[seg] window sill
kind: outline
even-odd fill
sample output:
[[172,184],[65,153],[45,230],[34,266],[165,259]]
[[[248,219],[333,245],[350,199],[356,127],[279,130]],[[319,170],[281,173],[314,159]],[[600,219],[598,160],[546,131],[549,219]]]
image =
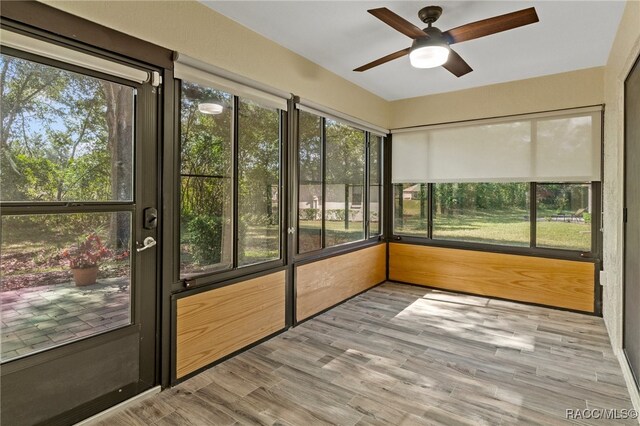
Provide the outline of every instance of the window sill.
[[425,238],[397,235],[393,235],[389,242],[392,243],[409,244],[429,246],[446,248],[498,253],[538,257],[556,259],[577,261],[595,263],[599,261],[591,252],[585,252],[574,250],[557,249],[534,247],[505,246],[493,244],[443,240],[436,240]]

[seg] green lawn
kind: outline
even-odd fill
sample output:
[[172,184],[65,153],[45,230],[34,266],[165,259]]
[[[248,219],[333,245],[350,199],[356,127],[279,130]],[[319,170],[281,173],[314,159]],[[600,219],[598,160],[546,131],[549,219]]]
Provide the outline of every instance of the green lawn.
[[[529,246],[530,230],[529,212],[525,210],[513,210],[511,211],[484,211],[464,212],[464,214],[440,215],[436,214],[434,218],[433,231],[434,239],[452,240],[514,246]],[[553,217],[556,212],[541,212],[541,216],[537,222],[537,246],[542,247],[589,251],[591,244],[591,224],[583,221],[571,221],[567,222]],[[427,233],[427,218],[420,218],[419,211],[419,200],[404,200],[404,216],[402,220],[396,218],[394,226],[397,234],[426,237]]]

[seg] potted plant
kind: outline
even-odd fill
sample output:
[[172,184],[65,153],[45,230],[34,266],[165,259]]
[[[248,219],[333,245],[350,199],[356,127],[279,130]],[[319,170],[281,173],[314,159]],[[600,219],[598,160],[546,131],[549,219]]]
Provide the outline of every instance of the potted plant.
[[65,250],[61,253],[61,257],[68,260],[76,285],[81,286],[91,285],[96,283],[98,270],[98,262],[111,256],[111,252],[102,242],[99,236],[95,232],[87,235],[83,241],[78,242],[76,246]]

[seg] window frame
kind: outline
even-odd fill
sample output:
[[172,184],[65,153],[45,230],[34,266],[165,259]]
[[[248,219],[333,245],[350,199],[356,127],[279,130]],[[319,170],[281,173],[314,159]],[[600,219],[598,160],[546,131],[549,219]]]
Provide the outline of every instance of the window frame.
[[[366,163],[365,167],[366,173],[366,192],[367,196],[366,203],[366,220],[365,224],[366,228],[366,239],[380,241],[384,234],[384,180],[386,175],[383,161],[386,136],[377,135],[367,132],[366,153]],[[371,233],[371,202],[370,198],[371,194],[371,182],[370,182],[372,170],[371,165],[371,139],[377,136],[380,140],[377,154],[378,170],[378,181],[376,185],[378,188],[378,207],[377,211],[378,217],[378,232],[374,234]]]
[[[210,88],[223,91],[232,96],[233,109],[232,118],[232,197],[232,234],[233,242],[231,267],[210,270],[187,277],[181,277],[180,264],[180,224],[181,212],[180,199],[181,189],[180,184],[182,155],[181,154],[181,120],[182,80],[175,78],[174,83],[174,157],[173,162],[176,173],[173,180],[174,200],[174,230],[176,241],[172,249],[176,260],[175,265],[172,292],[219,283],[243,276],[283,267],[286,263],[286,246],[287,230],[285,221],[286,199],[288,188],[286,171],[288,166],[286,153],[288,148],[289,140],[287,136],[288,122],[288,112],[281,109],[276,109],[279,116],[279,142],[278,223],[280,228],[279,233],[279,258],[238,267],[238,172],[239,104],[240,96],[215,87]],[[261,105],[259,101],[248,100]]]
[[[369,218],[370,210],[370,198],[369,189],[371,168],[370,153],[371,132],[343,119],[305,111],[295,108],[294,154],[292,160],[295,164],[294,183],[295,191],[291,213],[293,219],[295,237],[292,249],[294,262],[309,260],[323,257],[352,250],[356,248],[372,245],[384,240],[386,233],[384,217],[385,205],[385,188],[384,179],[387,175],[386,170],[387,136],[379,135],[380,143],[378,163],[379,171],[379,217],[380,225],[378,234],[371,235]],[[326,172],[327,135],[326,126],[327,119],[349,126],[364,133],[364,169],[362,198],[363,208],[363,238],[356,241],[352,241],[328,247],[326,245],[326,195],[327,191]],[[322,194],[321,243],[319,248],[300,253],[299,240],[300,221],[299,215],[300,177],[299,137],[300,133],[300,112],[314,115],[319,118],[321,139],[320,144],[320,162]]]
[[[447,248],[454,248],[510,254],[525,255],[558,259],[575,260],[589,262],[600,262],[601,232],[601,182],[597,181],[591,182],[549,182],[556,184],[589,184],[592,192],[591,219],[591,245],[589,251],[543,247],[539,247],[536,242],[537,212],[537,204],[536,199],[537,185],[545,183],[529,182],[529,208],[530,238],[528,247],[452,240],[433,238],[434,190],[435,183],[427,183],[428,189],[428,213],[427,236],[421,237],[396,233],[394,225],[395,221],[395,197],[392,203],[387,204],[388,211],[394,219],[390,221],[389,226],[391,238],[389,242],[398,242]],[[391,184],[389,193],[393,194],[395,184]]]

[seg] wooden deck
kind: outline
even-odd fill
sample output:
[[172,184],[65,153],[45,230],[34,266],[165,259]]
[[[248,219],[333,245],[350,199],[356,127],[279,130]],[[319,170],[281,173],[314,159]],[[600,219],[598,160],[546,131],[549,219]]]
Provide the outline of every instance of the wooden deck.
[[[575,423],[566,419],[567,409],[632,409],[631,402],[601,318],[580,314],[390,283],[385,283],[307,322],[206,371],[173,388],[103,419],[99,425],[230,425],[234,424],[297,425],[374,425],[533,424],[550,425]],[[582,420],[574,424],[637,424],[637,420]]]

